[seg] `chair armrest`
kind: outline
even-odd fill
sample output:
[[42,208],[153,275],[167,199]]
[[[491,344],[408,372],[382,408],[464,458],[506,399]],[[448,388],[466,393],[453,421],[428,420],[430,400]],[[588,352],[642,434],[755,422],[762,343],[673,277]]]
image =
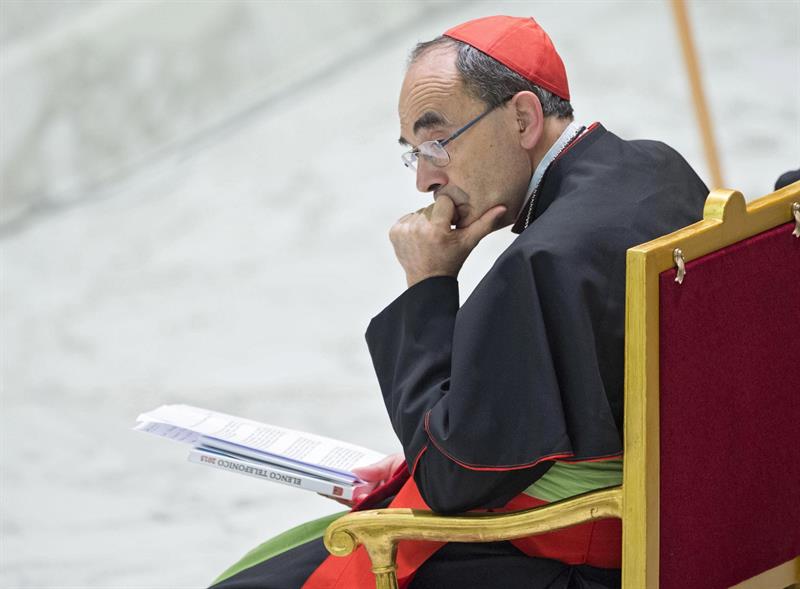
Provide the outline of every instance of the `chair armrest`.
[[427,511],[407,509],[384,509],[350,513],[336,520],[326,530],[324,542],[330,553],[337,556],[346,556],[355,550],[362,543],[369,554],[378,589],[396,587],[395,562],[397,542],[401,540],[421,540],[441,542],[491,542],[515,539],[559,529],[595,520],[613,517],[622,518],[622,486],[617,486],[583,494],[529,510],[499,514],[467,514],[456,516],[441,516]]

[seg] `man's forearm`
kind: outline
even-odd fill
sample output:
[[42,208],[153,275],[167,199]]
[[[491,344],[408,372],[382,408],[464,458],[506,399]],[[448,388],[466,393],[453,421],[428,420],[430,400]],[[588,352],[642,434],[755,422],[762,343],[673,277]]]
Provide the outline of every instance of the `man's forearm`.
[[454,514],[476,509],[498,508],[503,506],[542,476],[551,466],[552,462],[543,462],[531,468],[504,471],[484,470],[474,470],[463,467],[445,456],[434,447],[428,446],[416,463],[413,476],[421,495],[433,511],[444,514]]
[[[409,289],[373,320],[367,332],[367,340],[392,424],[403,446],[407,461],[422,496],[433,510],[442,513],[455,513],[477,508],[499,507],[530,485],[546,471],[550,463],[543,463],[530,468],[514,470],[489,470],[471,469],[444,455],[431,441],[425,428],[425,419],[428,412],[447,395],[457,395],[458,391],[450,390],[453,328],[458,310],[458,285],[453,278],[436,277],[428,279]],[[486,440],[475,439],[477,445]]]
[[453,329],[459,305],[458,284],[452,277],[433,277],[420,282],[407,290],[372,320],[366,334],[367,341],[391,423],[402,445],[410,468],[414,465],[428,441],[424,426],[425,413],[446,394],[449,388]]

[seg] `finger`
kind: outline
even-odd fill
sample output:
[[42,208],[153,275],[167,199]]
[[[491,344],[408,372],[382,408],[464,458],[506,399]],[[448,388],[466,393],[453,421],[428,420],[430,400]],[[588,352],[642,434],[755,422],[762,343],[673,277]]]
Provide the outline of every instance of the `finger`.
[[388,479],[397,465],[395,459],[395,455],[389,455],[376,463],[369,465],[352,469],[353,473],[365,482],[379,482]]
[[432,207],[432,214],[430,219],[433,224],[442,226],[451,227],[455,214],[455,206],[452,200],[446,195],[438,195]]
[[416,214],[425,216],[430,222],[431,219],[434,203],[430,205],[417,210]]
[[379,486],[377,482],[370,482],[368,483],[359,484],[354,487],[353,492],[354,500],[358,497],[365,496],[372,492],[375,488]]
[[363,498],[363,496],[357,498],[355,497],[351,500],[347,500],[323,494],[318,492],[318,495],[334,501],[348,507],[353,507],[353,504]]
[[380,463],[356,468],[351,471],[362,480],[366,482],[378,482],[385,479],[385,468]]
[[396,453],[388,457],[389,461],[389,470],[391,476],[398,470],[401,465],[405,465],[406,460],[403,453]]
[[404,215],[397,220],[396,224],[402,223],[406,221],[417,214],[417,212],[413,212]]
[[487,211],[477,220],[461,230],[463,235],[473,247],[482,239],[487,235],[497,229],[500,219],[508,209],[503,205],[498,205]]

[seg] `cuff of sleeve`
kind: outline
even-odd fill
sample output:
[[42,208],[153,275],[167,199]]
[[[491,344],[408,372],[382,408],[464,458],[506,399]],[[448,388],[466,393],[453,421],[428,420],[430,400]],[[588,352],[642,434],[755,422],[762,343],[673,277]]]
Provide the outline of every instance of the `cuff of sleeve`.
[[367,341],[371,349],[374,339],[371,335],[378,333],[385,336],[387,328],[396,327],[398,321],[402,319],[406,325],[424,323],[436,316],[444,315],[453,317],[459,308],[459,299],[458,282],[455,277],[447,276],[435,276],[416,283],[405,291],[370,321],[366,334]]

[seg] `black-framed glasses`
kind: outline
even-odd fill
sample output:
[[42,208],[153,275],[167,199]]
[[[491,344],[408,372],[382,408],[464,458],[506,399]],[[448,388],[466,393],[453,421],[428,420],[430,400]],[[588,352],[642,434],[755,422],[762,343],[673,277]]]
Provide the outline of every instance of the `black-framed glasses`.
[[412,171],[416,170],[418,159],[422,158],[431,163],[437,167],[443,167],[449,164],[450,160],[449,154],[445,148],[449,143],[453,141],[495,109],[503,105],[513,97],[513,95],[508,97],[496,105],[490,107],[456,131],[449,137],[443,140],[436,140],[423,142],[415,148],[402,154],[401,158],[404,165]]

